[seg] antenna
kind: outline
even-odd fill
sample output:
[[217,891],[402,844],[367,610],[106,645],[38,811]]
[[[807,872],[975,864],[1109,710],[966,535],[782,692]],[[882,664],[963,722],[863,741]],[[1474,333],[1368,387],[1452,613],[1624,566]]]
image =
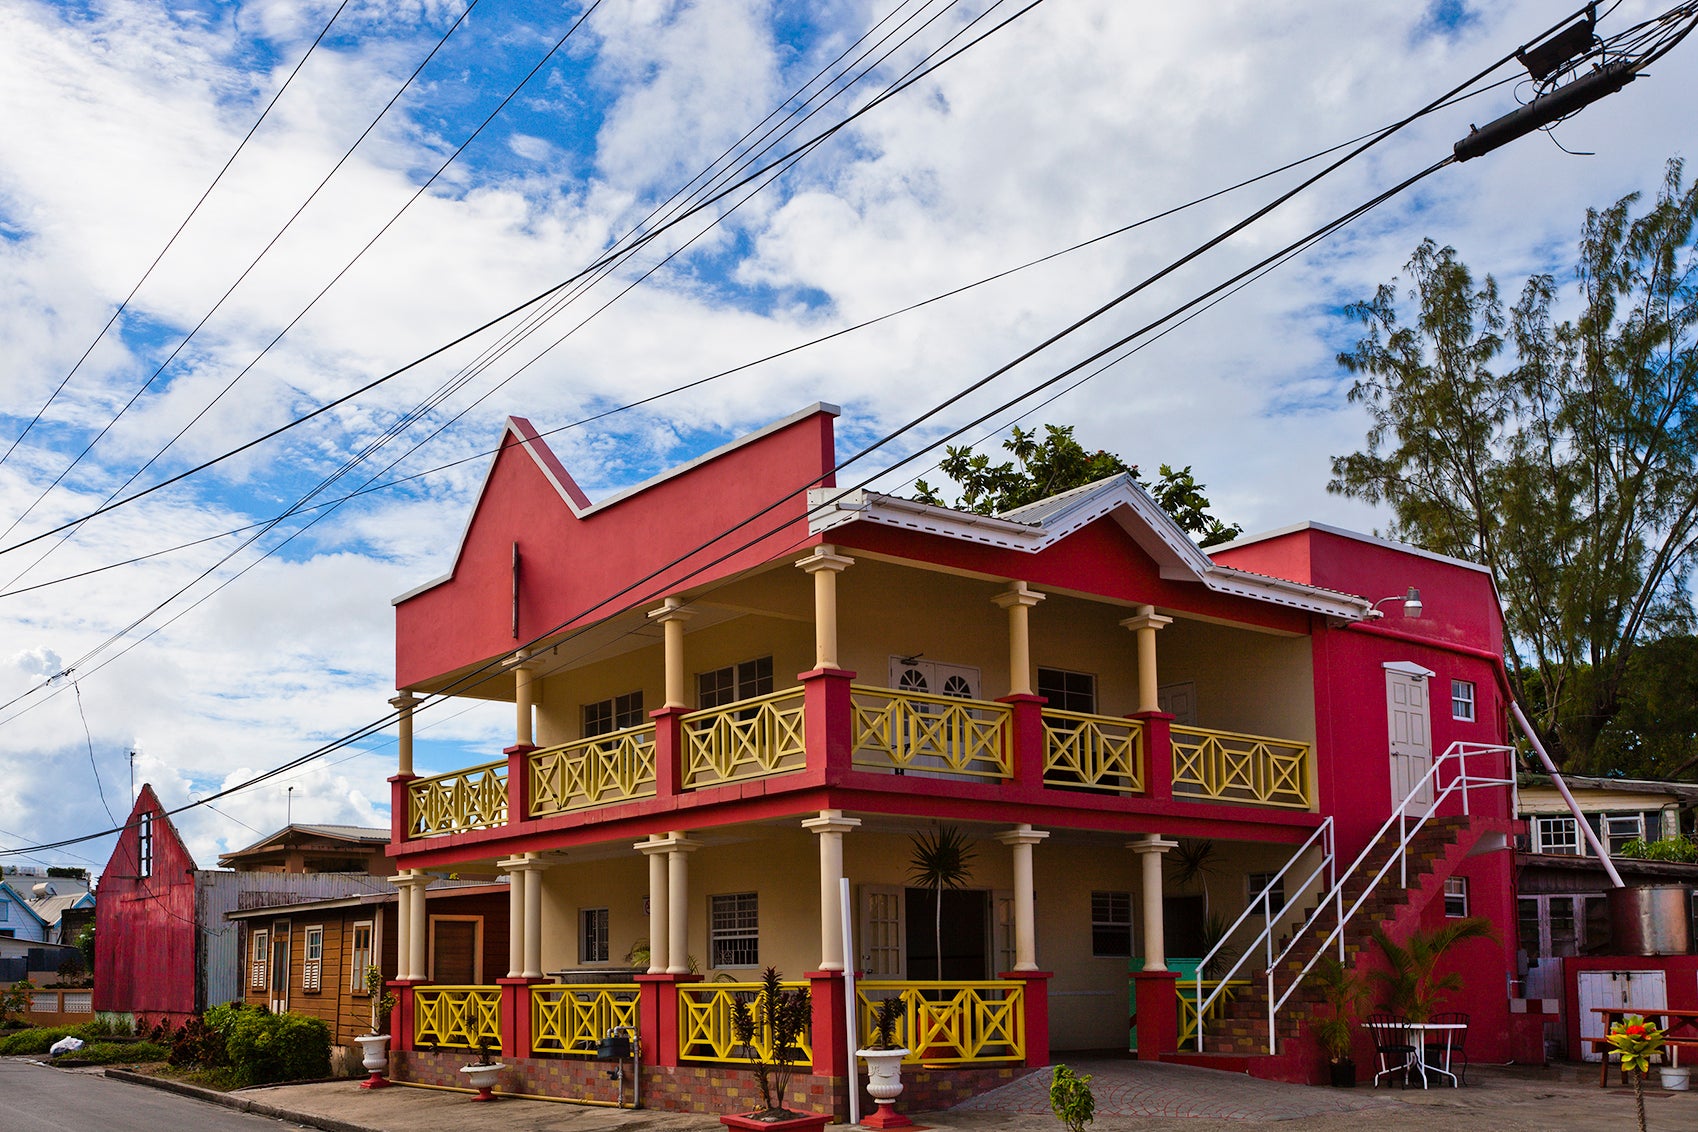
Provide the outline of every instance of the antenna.
[[292,795],[295,788],[292,784],[287,789],[286,816],[286,827],[292,824]]

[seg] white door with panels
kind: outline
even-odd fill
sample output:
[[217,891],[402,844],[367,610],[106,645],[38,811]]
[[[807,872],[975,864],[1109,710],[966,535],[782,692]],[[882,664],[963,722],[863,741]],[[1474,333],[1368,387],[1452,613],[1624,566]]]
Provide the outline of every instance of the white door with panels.
[[1429,779],[1433,760],[1430,721],[1429,681],[1433,672],[1411,662],[1386,663],[1388,736],[1390,757],[1391,801],[1395,807],[1419,788],[1407,812],[1413,816],[1425,814],[1432,803],[1432,791]]
[[1652,1012],[1667,1009],[1666,973],[1659,970],[1595,970],[1577,972],[1578,1017],[1583,1060],[1597,1062],[1603,1057],[1602,1053],[1594,1050],[1592,1042],[1606,1036],[1603,1016],[1595,1013],[1596,1009],[1631,1009],[1638,1012]]

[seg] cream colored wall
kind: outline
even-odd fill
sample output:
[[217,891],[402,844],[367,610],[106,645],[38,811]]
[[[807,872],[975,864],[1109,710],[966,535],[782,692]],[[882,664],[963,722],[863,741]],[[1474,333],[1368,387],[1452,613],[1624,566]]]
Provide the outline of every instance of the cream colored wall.
[[840,664],[857,673],[858,682],[879,686],[888,685],[890,656],[923,653],[927,661],[980,668],[982,698],[997,698],[1009,690],[1007,613],[991,603],[991,598],[1008,586],[929,571],[903,568],[872,560],[860,560],[838,577]]
[[1157,634],[1159,682],[1165,684],[1190,682],[1196,685],[1197,725],[1202,727],[1313,742],[1315,737],[1313,670],[1311,643],[1308,637],[1289,638],[1225,627],[1207,622],[1178,619]]
[[543,875],[543,935],[542,960],[544,972],[582,966],[579,960],[579,912],[584,909],[606,907],[609,911],[609,966],[625,966],[625,956],[632,944],[649,938],[648,920],[643,911],[643,902],[648,893],[648,860],[633,849],[628,855],[578,864],[564,863],[547,869]]
[[[1589,789],[1569,784],[1570,791],[1583,812],[1629,812],[1654,810],[1678,805],[1666,795]],[[1523,786],[1519,792],[1520,809],[1525,813],[1567,813],[1567,806],[1554,787],[1542,786]]]
[[1051,1048],[1055,1050],[1127,1048],[1129,1041],[1129,960],[1122,957],[1096,957],[1091,954],[1091,896],[1093,891],[1130,892],[1134,919],[1134,954],[1141,953],[1143,934],[1141,907],[1140,862],[1131,850],[1111,846],[1055,845],[1044,843],[1034,851],[1034,885],[1036,893],[1037,962],[1041,969],[1055,972],[1049,986]]
[[[1097,713],[1116,717],[1138,711],[1137,688],[1136,634],[1117,623],[1133,613],[1124,607],[1052,595],[1030,612],[1030,628],[1034,689],[1037,667],[1057,668],[1096,676]],[[1158,634],[1158,669],[1160,665],[1161,638]]]
[[819,872],[817,835],[801,829],[799,816],[794,829],[761,826],[748,828],[749,839],[738,843],[706,846],[690,855],[689,948],[705,978],[712,979],[721,972],[709,966],[709,911],[710,897],[754,891],[758,897],[759,949],[760,968],[727,968],[724,973],[734,981],[756,981],[764,966],[776,966],[786,979],[800,979],[805,971],[817,970],[821,959],[818,902]]

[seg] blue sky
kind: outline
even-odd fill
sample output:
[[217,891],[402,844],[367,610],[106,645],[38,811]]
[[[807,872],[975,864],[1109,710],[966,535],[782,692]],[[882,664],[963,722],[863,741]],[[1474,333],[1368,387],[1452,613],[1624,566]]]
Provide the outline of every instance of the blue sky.
[[[494,360],[483,356],[508,323],[259,448],[55,539],[7,552],[16,541],[85,515],[152,458],[137,487],[185,470],[428,353],[591,263],[871,27],[931,25],[803,129],[835,123],[991,3],[607,0],[414,204],[409,199],[586,10],[580,1],[481,0],[427,67],[168,368],[56,489],[49,486],[255,259],[463,12],[459,0],[352,0],[109,335],[96,337],[336,10],[327,1],[17,3],[0,8],[0,92],[12,120],[0,143],[0,451],[94,344],[44,418],[0,467],[0,528],[32,509],[0,544],[0,580],[37,589],[0,598],[0,711],[0,847],[100,828],[94,776],[121,802],[129,763],[173,805],[282,762],[381,715],[392,689],[390,597],[443,572],[504,415],[519,412],[544,431],[794,346],[1112,230],[1388,123],[1562,16],[1552,4],[1366,6],[1339,0],[1154,8],[1108,0],[1051,0],[863,119],[730,212],[729,201],[681,225]],[[1354,336],[1341,308],[1393,276],[1424,235],[1452,245],[1512,294],[1528,272],[1561,267],[1585,208],[1655,184],[1665,158],[1692,150],[1690,48],[1558,131],[1572,158],[1541,135],[1445,173],[1025,420],[1078,424],[1081,439],[1144,465],[1191,465],[1225,518],[1254,530],[1310,518],[1370,529],[1383,517],[1325,493],[1327,458],[1358,446],[1364,426],[1333,357]],[[843,404],[842,454],[962,388],[1295,182],[1288,173],[949,300],[552,438],[592,498],[617,490],[817,399]],[[1425,120],[1238,238],[856,469],[869,476],[1441,155],[1457,137],[1515,105],[1510,86]],[[377,738],[179,821],[201,862],[281,826],[289,784],[298,819],[383,823],[393,741]],[[311,527],[292,519],[220,565],[242,535],[157,553],[271,518],[396,427],[400,434],[328,491],[338,497],[398,459],[390,478],[454,466],[351,502]],[[504,743],[509,708],[473,705],[420,720],[421,764],[443,769],[484,760]],[[304,316],[303,308],[405,204],[398,220]],[[171,448],[164,444],[251,362],[253,368]],[[933,455],[876,481],[890,488],[924,472]],[[960,439],[989,438],[1016,421],[1008,412]],[[1652,8],[1624,2],[1609,19],[1623,27]],[[84,656],[71,684],[39,685]],[[143,554],[146,561],[59,582]],[[101,842],[72,851],[103,862]]]

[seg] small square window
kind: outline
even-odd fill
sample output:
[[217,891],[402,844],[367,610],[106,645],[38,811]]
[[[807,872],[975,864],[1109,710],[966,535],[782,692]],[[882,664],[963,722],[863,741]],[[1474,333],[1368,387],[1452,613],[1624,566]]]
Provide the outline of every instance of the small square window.
[[1563,815],[1539,816],[1534,819],[1535,852],[1548,854],[1581,855],[1580,838],[1576,821],[1572,816]]
[[772,656],[765,656],[722,668],[698,674],[698,706],[702,709],[716,708],[742,700],[769,694],[774,690]]
[[644,722],[643,693],[639,690],[593,703],[583,705],[583,716],[582,737],[589,738],[640,725]]
[[1094,675],[1051,668],[1040,667],[1037,671],[1037,693],[1048,701],[1048,706],[1059,710],[1091,714],[1096,713],[1096,692]]
[[1449,918],[1460,918],[1469,916],[1469,903],[1468,882],[1466,877],[1453,876],[1446,879],[1444,886],[1444,904],[1445,916]]
[[1268,889],[1269,907],[1271,914],[1276,916],[1284,909],[1286,902],[1282,878],[1275,873],[1248,873],[1246,878],[1247,892],[1247,900],[1254,903],[1258,914],[1261,909],[1259,898],[1264,889]]
[[1643,839],[1645,830],[1643,814],[1611,814],[1603,816],[1602,825],[1603,841],[1610,855],[1617,856],[1628,843]]
[[581,928],[579,962],[584,963],[600,963],[609,961],[609,909],[605,908],[582,909],[580,915]]
[[1093,891],[1091,895],[1091,918],[1092,954],[1098,957],[1130,957],[1133,952],[1131,893],[1127,892],[1107,891]]
[[755,892],[714,896],[710,897],[710,966],[717,968],[759,967],[758,898]]
[[1452,679],[1451,684],[1452,712],[1454,720],[1471,722],[1476,720],[1476,688],[1473,682]]

